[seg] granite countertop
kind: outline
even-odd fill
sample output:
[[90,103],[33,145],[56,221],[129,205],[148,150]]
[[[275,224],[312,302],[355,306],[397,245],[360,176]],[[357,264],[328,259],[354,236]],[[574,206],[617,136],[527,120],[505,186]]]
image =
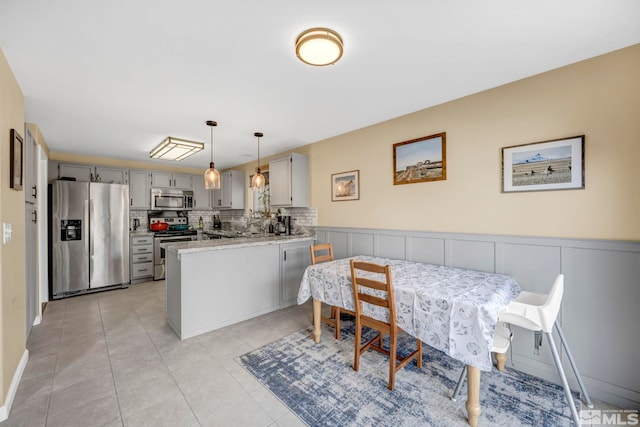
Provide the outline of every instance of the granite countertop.
[[258,237],[245,237],[207,240],[193,241],[188,242],[166,243],[161,244],[168,252],[177,253],[179,255],[190,253],[225,249],[267,245],[285,243],[291,243],[315,240],[315,236],[311,234],[306,234],[302,235],[279,235],[281,236],[270,235]]

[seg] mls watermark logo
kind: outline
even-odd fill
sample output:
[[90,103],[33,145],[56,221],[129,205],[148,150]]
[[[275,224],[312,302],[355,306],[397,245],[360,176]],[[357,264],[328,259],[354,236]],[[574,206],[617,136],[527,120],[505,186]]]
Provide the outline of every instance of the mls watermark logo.
[[624,426],[635,426],[640,425],[640,418],[637,410],[625,410],[621,409],[619,410],[581,410],[579,413],[580,421],[581,425],[601,425]]

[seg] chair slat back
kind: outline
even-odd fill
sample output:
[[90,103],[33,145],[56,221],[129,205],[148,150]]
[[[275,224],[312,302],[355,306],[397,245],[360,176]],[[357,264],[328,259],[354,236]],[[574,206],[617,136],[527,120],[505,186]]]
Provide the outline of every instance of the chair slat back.
[[314,265],[321,262],[332,261],[334,260],[333,254],[332,243],[327,243],[325,244],[319,244],[310,246],[311,264]]
[[[390,325],[395,326],[395,311],[394,298],[391,275],[391,267],[388,265],[381,265],[350,260],[355,310],[357,316],[369,317],[362,314],[362,304],[364,303],[373,305],[387,309],[389,312]],[[384,281],[373,278],[369,275],[366,277],[362,277],[364,272],[379,274]],[[384,296],[379,295],[381,292],[373,292],[370,290],[382,291]],[[369,292],[365,292],[368,288]]]

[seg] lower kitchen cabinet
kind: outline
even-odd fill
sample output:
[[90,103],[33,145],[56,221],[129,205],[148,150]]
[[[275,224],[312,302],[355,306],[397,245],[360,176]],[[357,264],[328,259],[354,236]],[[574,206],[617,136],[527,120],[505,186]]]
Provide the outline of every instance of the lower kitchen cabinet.
[[214,242],[210,249],[183,252],[178,255],[178,250],[166,249],[166,300],[167,322],[176,333],[183,340],[258,316],[296,303],[298,289],[305,269],[309,263],[309,247],[314,241],[313,237],[306,237],[290,243],[285,243],[278,239],[268,243],[260,241],[254,245],[246,242],[236,245],[217,246]]
[[296,304],[298,292],[303,275],[306,268],[311,263],[310,258],[310,252],[309,247],[313,242],[282,244],[280,246],[281,274],[281,307],[287,307]]
[[130,240],[130,265],[131,283],[137,283],[149,280],[153,278],[154,269],[153,256],[153,235],[145,235],[143,236],[132,236]]

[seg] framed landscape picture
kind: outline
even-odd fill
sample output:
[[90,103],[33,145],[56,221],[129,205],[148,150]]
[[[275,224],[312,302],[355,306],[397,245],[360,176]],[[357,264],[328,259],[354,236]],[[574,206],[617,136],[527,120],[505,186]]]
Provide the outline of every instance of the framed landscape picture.
[[546,190],[581,189],[585,188],[584,159],[584,147],[585,135],[508,147],[502,149],[503,192],[541,191]]
[[394,185],[406,184],[430,181],[442,180],[446,180],[446,132],[432,135],[398,143],[393,145],[394,177]]
[[353,170],[355,171],[341,172],[343,173],[332,174],[331,182],[332,188],[332,201],[338,201],[359,200],[359,170]]

